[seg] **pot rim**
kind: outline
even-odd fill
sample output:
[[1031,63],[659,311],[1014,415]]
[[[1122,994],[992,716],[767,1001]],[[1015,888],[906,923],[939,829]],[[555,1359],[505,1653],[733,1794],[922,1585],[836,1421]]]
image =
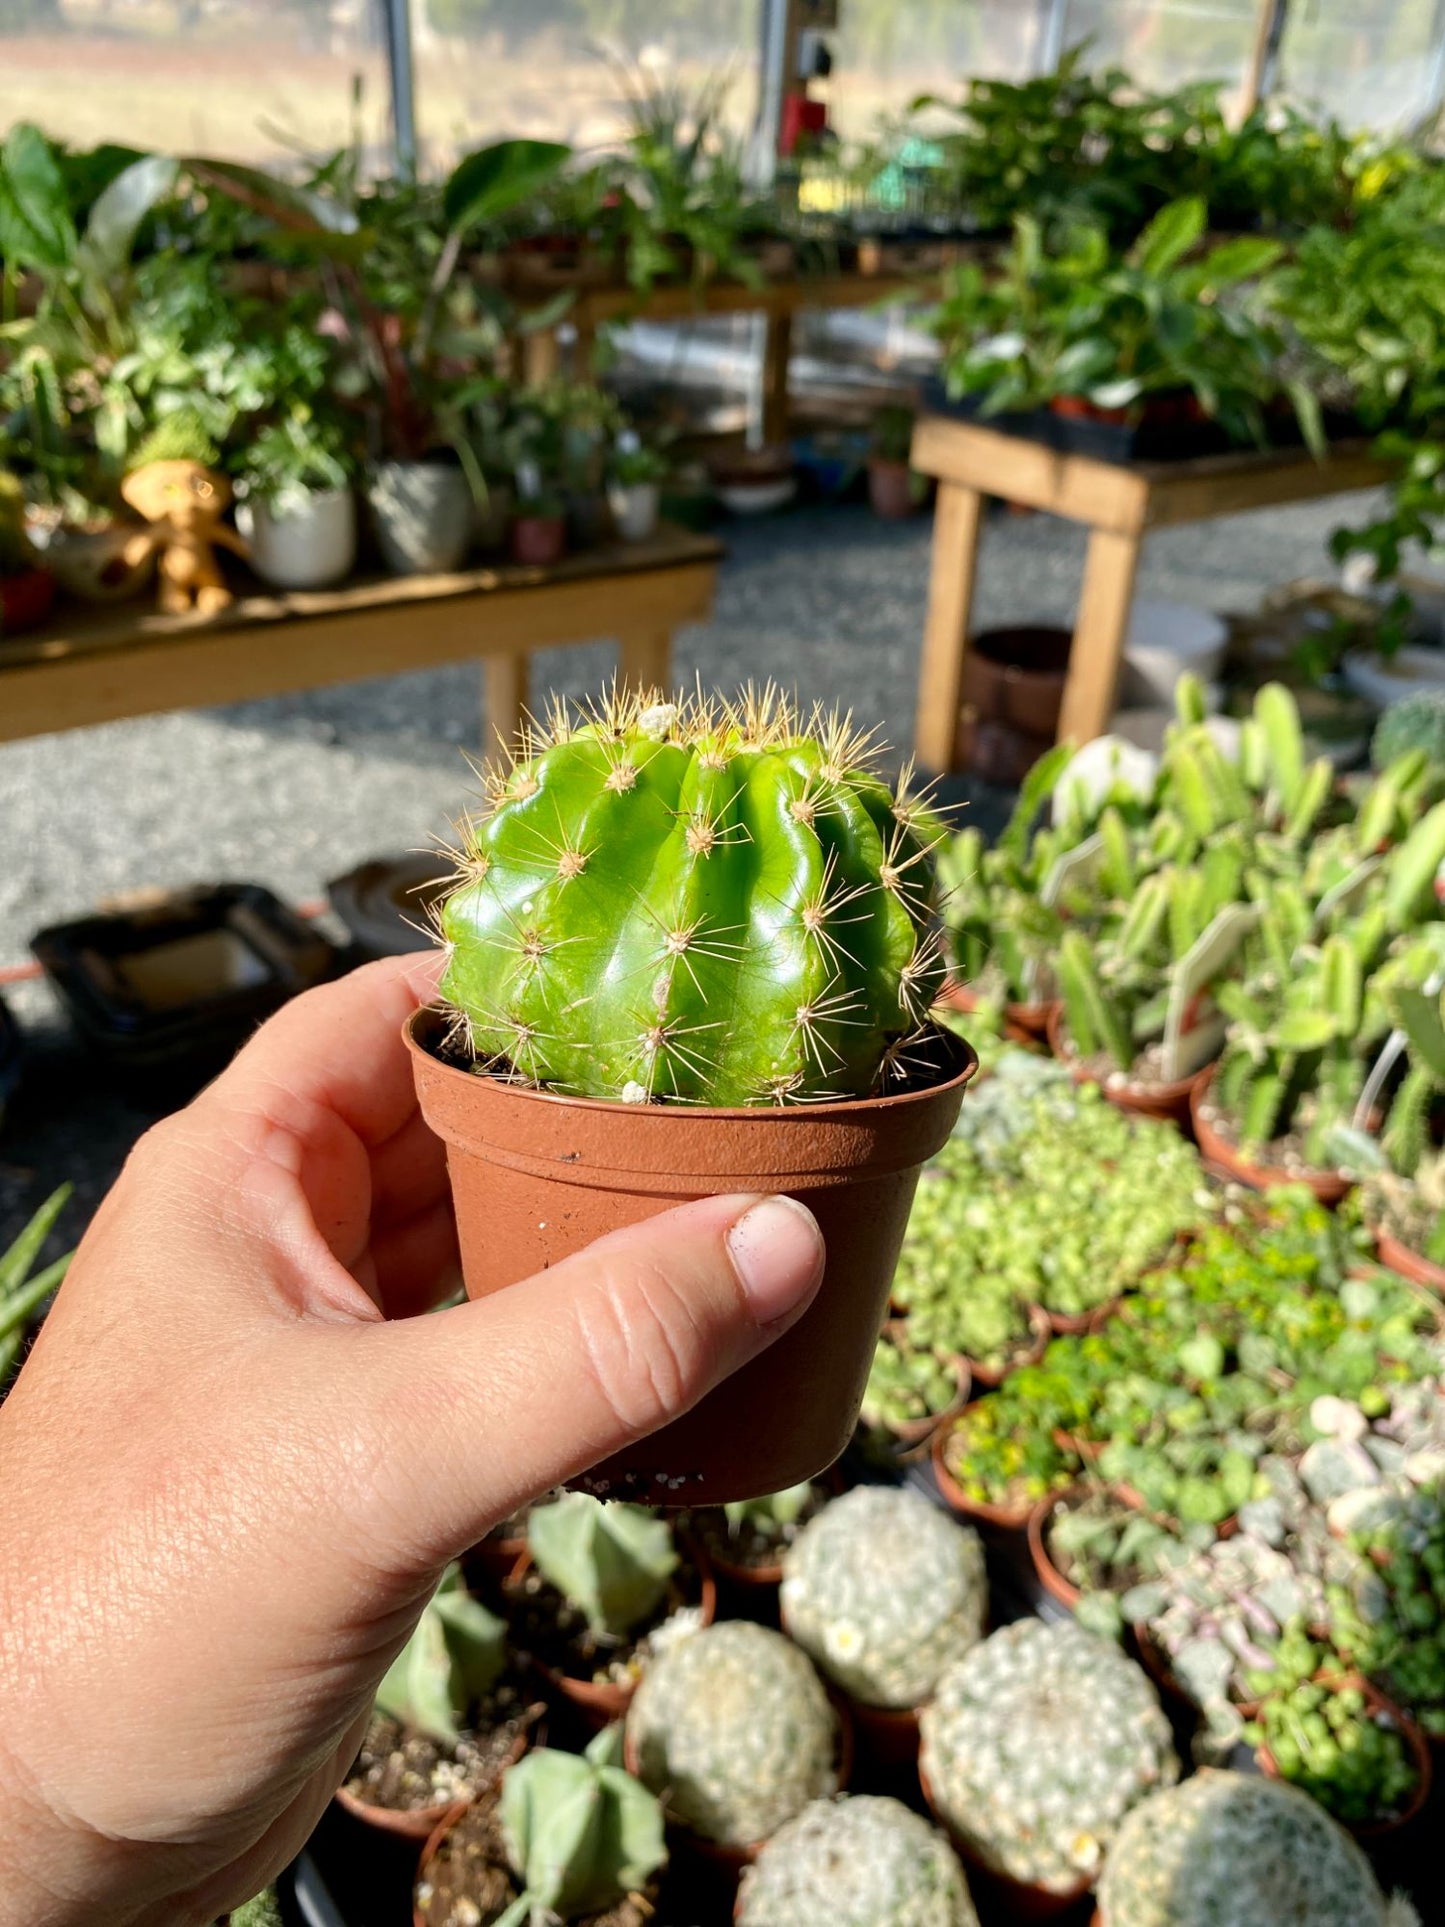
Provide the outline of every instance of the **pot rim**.
[[[927,1773],[920,1757],[918,1765],[919,1784],[930,1813],[968,1866],[977,1870],[1007,1893],[1011,1892],[1026,1904],[1030,1902],[1048,1914],[1061,1913],[1072,1907],[1094,1888],[1097,1879],[1082,1874],[1069,1889],[1057,1890],[1018,1880],[987,1861],[975,1846],[959,1834],[936,1801]],[[1030,1914],[1020,1917],[1032,1918],[1037,1916]]]
[[1279,1185],[1305,1184],[1322,1204],[1330,1208],[1342,1201],[1355,1186],[1355,1181],[1339,1171],[1309,1168],[1294,1173],[1281,1166],[1256,1163],[1239,1147],[1228,1140],[1206,1114],[1217,1065],[1207,1066],[1189,1093],[1190,1121],[1199,1150],[1206,1163],[1220,1167],[1229,1178],[1261,1193]]

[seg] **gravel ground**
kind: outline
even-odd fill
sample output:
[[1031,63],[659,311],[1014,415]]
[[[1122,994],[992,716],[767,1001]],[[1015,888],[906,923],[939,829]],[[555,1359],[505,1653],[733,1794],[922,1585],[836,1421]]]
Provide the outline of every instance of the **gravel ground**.
[[[479,672],[452,668],[232,707],[142,719],[0,746],[0,806],[5,862],[0,868],[0,965],[24,960],[32,932],[123,890],[220,878],[263,882],[293,902],[321,894],[325,881],[372,853],[423,846],[463,807],[472,780],[461,755],[480,746]],[[815,507],[728,529],[715,618],[683,634],[676,658],[681,677],[717,686],[772,676],[880,722],[889,743],[909,743],[926,588],[929,523],[889,525],[850,505]],[[52,1185],[69,1177],[79,1194],[62,1227],[79,1228],[152,1112],[84,1083],[84,1065],[44,986],[31,982],[6,993],[32,1047],[25,1087],[0,1136],[0,1246]],[[1269,585],[1326,569],[1322,544],[1330,529],[1365,506],[1350,498],[1158,533],[1147,546],[1138,592],[1230,611],[1251,608]],[[1084,547],[1082,531],[1045,517],[998,514],[983,545],[978,623],[1068,620],[1074,608]],[[601,645],[543,654],[533,697],[593,691],[612,670],[612,653]],[[980,821],[997,817],[998,795],[975,797]]]

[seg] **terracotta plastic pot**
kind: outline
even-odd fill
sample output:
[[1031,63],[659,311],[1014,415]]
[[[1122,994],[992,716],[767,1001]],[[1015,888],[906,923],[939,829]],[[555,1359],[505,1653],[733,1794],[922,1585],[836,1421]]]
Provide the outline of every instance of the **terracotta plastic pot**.
[[919,1779],[926,1803],[936,1823],[946,1833],[967,1867],[970,1890],[996,1903],[985,1916],[1020,1923],[1052,1919],[1073,1909],[1090,1890],[1094,1882],[1083,1878],[1073,1887],[1061,1893],[1012,1879],[985,1863],[970,1843],[957,1833],[935,1800],[927,1775],[920,1761]]
[[1211,1066],[1196,1084],[1190,1096],[1190,1116],[1196,1140],[1203,1158],[1229,1178],[1250,1188],[1263,1191],[1282,1184],[1305,1184],[1323,1205],[1333,1206],[1341,1202],[1353,1187],[1353,1180],[1336,1171],[1309,1171],[1294,1173],[1283,1167],[1256,1163],[1224,1137],[1207,1115],[1213,1071]]
[[[1022,1003],[1010,1001],[1004,1004],[1005,1035],[1012,1041],[1026,1044],[1044,1041],[1051,1004],[1045,1003]],[[945,984],[938,1001],[946,1007],[968,1014],[976,1010],[981,1000],[971,988],[950,982]]]
[[933,1473],[941,1494],[949,1508],[974,1522],[1003,1531],[1024,1531],[1033,1505],[1026,1502],[1014,1508],[971,1499],[964,1491],[947,1467],[944,1454],[951,1428],[941,1427],[934,1434],[931,1452]]
[[766,1495],[815,1477],[841,1455],[854,1428],[921,1166],[946,1142],[978,1060],[970,1048],[944,1031],[932,1035],[940,1071],[936,1084],[897,1096],[787,1107],[726,1110],[574,1099],[454,1068],[434,1054],[446,1027],[439,1013],[422,1009],[405,1026],[422,1114],[446,1143],[467,1294],[482,1297],[545,1269],[620,1226],[637,1223],[687,1199],[732,1193],[788,1193],[804,1201],[818,1219],[829,1253],[823,1283],[809,1311],[781,1339],[675,1422],[597,1467],[578,1483],[598,1495],[677,1504],[709,1504]]
[[[1362,1675],[1348,1674],[1322,1681],[1336,1689],[1352,1687],[1364,1694],[1370,1712],[1383,1716],[1399,1730],[1417,1774],[1416,1786],[1406,1806],[1399,1814],[1379,1821],[1364,1823],[1345,1823],[1347,1830],[1361,1840],[1376,1839],[1396,1833],[1411,1823],[1421,1812],[1430,1794],[1433,1775],[1432,1751],[1427,1736],[1415,1720]],[[1272,1779],[1282,1778],[1268,1745],[1263,1743],[1256,1751],[1256,1761],[1262,1775]]]
[[532,1741],[532,1729],[529,1725],[517,1734],[512,1747],[491,1781],[459,1799],[410,1810],[393,1809],[374,1805],[350,1793],[344,1785],[337,1788],[334,1798],[338,1806],[363,1824],[395,1837],[422,1842],[452,1821],[499,1782],[503,1774],[525,1754]]
[[1062,1002],[1049,1006],[1047,1020],[1047,1038],[1054,1056],[1067,1067],[1077,1085],[1097,1083],[1108,1101],[1124,1113],[1183,1124],[1189,1118],[1192,1092],[1208,1073],[1207,1067],[1184,1078],[1154,1085],[1113,1084],[1097,1078],[1080,1063],[1071,1047]]
[[964,662],[954,764],[990,781],[1016,785],[1056,738],[1072,642],[1069,631],[1039,626],[1021,626],[982,632],[971,640]]
[[1445,1268],[1407,1246],[1386,1231],[1376,1232],[1376,1253],[1380,1262],[1407,1279],[1439,1294],[1445,1295]]
[[514,517],[509,534],[509,547],[512,560],[519,564],[531,566],[548,566],[560,560],[566,551],[567,525],[564,516],[521,516]]
[[1046,1530],[1056,1506],[1082,1489],[1076,1487],[1043,1496],[1030,1513],[1026,1528],[1028,1545],[1036,1577],[1046,1593],[1064,1608],[1073,1611],[1081,1596],[1080,1589],[1071,1583],[1054,1563],[1047,1547]]
[[856,1731],[865,1749],[879,1765],[891,1768],[911,1766],[917,1760],[920,1742],[920,1710],[916,1708],[888,1708],[871,1706],[850,1698],[849,1709]]
[[1098,1331],[1117,1310],[1121,1302],[1121,1296],[1117,1295],[1104,1303],[1080,1314],[1066,1314],[1053,1311],[1041,1306],[1037,1307],[1047,1321],[1051,1334],[1055,1336],[1079,1336]]
[[38,626],[50,612],[54,596],[55,582],[51,572],[33,567],[17,574],[0,575],[0,639]]
[[[546,1683],[579,1712],[588,1723],[598,1730],[624,1717],[636,1690],[637,1681],[590,1680],[571,1675],[551,1666],[534,1656],[531,1664]],[[701,1627],[709,1626],[715,1621],[717,1604],[716,1582],[707,1557],[700,1546],[689,1539],[687,1549],[700,1579]],[[507,1587],[512,1590],[521,1582],[533,1564],[531,1555],[525,1544],[508,1577]]]
[[916,481],[914,472],[907,462],[873,457],[868,462],[868,487],[870,504],[875,514],[885,519],[908,520],[916,513],[921,503],[923,492]]
[[968,1360],[973,1382],[976,1386],[987,1389],[995,1388],[1005,1382],[1012,1373],[1025,1366],[1038,1363],[1042,1358],[1053,1335],[1049,1317],[1042,1307],[1036,1305],[1027,1307],[1032,1336],[1029,1347],[1000,1368],[989,1367],[972,1360]]

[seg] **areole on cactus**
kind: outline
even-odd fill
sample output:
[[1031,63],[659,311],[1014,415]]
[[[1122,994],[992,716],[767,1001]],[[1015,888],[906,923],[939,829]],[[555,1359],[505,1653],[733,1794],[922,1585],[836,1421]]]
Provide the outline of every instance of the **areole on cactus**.
[[871,766],[872,742],[845,718],[816,711],[805,720],[771,687],[731,702],[619,692],[574,722],[559,707],[511,766],[488,779],[489,813],[465,829],[457,885],[439,912],[448,958],[441,990],[477,1063],[568,1095],[641,1103],[668,1100],[723,1108],[862,1097],[900,1087],[943,974],[933,865],[934,821],[903,784],[896,795]]

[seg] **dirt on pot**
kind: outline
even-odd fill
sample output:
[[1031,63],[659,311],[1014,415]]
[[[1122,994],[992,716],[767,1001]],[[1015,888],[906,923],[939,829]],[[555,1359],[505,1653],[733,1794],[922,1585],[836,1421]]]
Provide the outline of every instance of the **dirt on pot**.
[[[519,1895],[520,1890],[508,1863],[495,1795],[475,1803],[441,1838],[422,1869],[415,1891],[416,1913],[427,1927],[489,1927]],[[655,1920],[655,1910],[646,1896],[629,1897],[600,1913],[589,1915],[577,1927],[646,1927]]]
[[360,1752],[345,1785],[347,1793],[368,1805],[406,1813],[445,1805],[494,1784],[517,1750],[518,1743],[544,1711],[521,1674],[509,1671],[477,1706],[474,1723],[452,1745],[439,1741],[379,1712],[374,1714]]

